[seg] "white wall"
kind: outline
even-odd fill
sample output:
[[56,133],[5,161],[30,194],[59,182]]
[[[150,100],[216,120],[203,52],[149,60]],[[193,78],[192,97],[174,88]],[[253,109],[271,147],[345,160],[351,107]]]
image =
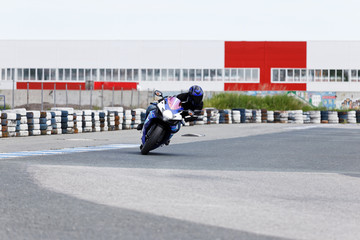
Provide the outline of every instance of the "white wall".
[[353,68],[356,69],[360,69],[360,41],[307,41],[307,68],[310,69],[318,68],[319,69],[349,69]]
[[34,40],[26,41],[14,40],[16,41],[0,41],[0,67],[24,67],[65,68],[160,68],[224,68],[224,41],[38,41]]
[[353,92],[360,91],[360,82],[325,82],[327,83],[321,82],[308,82],[307,85],[307,91],[312,91],[325,92],[329,91],[336,92]]

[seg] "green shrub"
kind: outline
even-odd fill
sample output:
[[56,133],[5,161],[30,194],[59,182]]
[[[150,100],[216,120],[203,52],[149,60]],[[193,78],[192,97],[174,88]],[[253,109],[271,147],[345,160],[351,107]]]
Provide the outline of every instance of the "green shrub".
[[240,94],[232,93],[223,93],[216,95],[211,98],[204,101],[204,107],[214,107],[218,109],[231,109],[235,108],[256,109],[279,110],[298,110],[302,109],[304,111],[314,110],[317,109],[291,96],[285,94],[261,97],[262,96],[252,96]]

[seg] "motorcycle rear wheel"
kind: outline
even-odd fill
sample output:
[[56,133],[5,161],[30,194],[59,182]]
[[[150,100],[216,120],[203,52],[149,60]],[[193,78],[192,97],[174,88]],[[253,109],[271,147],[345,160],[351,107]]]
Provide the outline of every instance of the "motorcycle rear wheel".
[[150,134],[148,138],[145,142],[141,150],[141,154],[143,155],[147,155],[150,150],[152,150],[155,145],[162,140],[163,136],[164,129],[161,126],[157,125]]

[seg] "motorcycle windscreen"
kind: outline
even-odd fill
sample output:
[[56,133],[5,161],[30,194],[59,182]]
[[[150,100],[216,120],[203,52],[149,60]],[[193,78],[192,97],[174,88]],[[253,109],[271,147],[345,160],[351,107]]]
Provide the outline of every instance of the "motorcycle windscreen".
[[181,101],[178,98],[174,97],[169,97],[167,100],[168,105],[171,110],[178,110],[182,109],[181,105]]

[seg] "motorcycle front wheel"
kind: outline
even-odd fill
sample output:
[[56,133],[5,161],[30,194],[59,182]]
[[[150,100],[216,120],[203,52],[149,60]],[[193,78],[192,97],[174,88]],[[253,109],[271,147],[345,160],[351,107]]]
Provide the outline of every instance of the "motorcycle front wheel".
[[141,154],[144,155],[148,154],[149,151],[153,149],[156,144],[162,141],[164,130],[161,126],[157,125],[156,125],[154,129],[150,132],[150,134],[144,144],[141,150]]

